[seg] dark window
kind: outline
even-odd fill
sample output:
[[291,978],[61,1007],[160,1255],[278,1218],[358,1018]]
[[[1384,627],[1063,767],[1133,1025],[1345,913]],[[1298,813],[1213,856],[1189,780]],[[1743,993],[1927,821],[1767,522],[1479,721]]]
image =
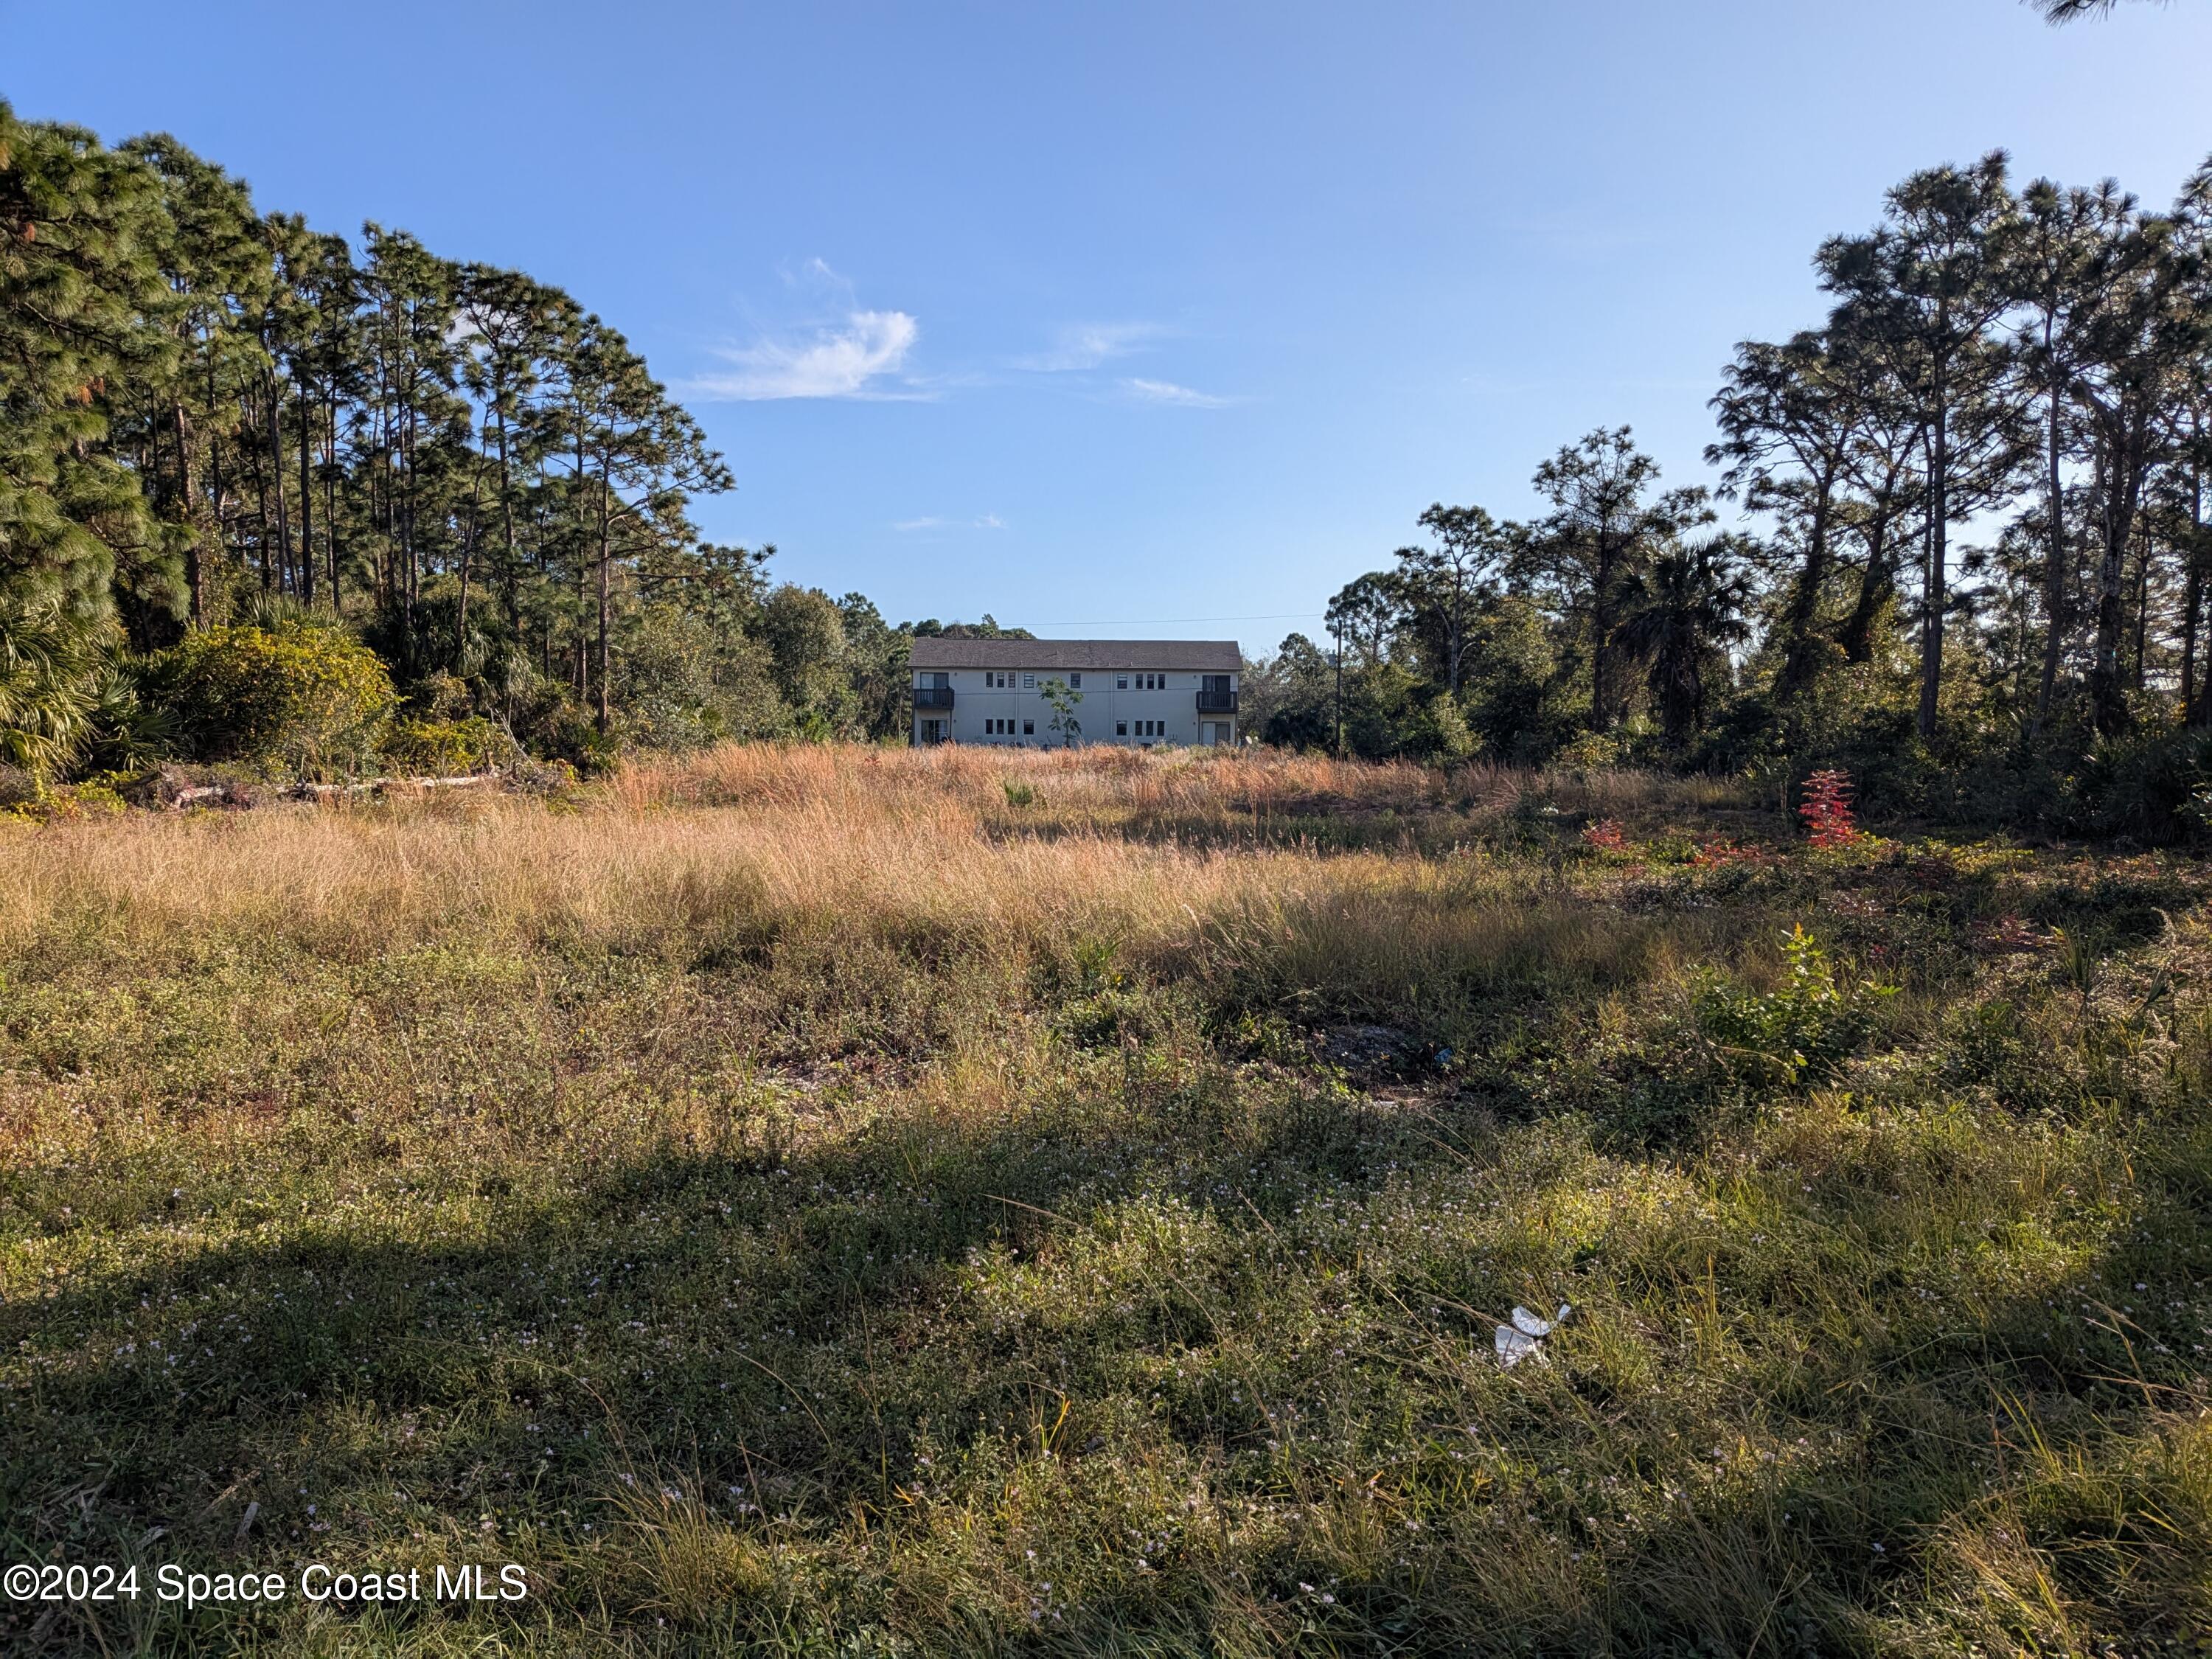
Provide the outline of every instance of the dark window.
[[1034,720],[1024,720],[1022,724],[1023,735],[1034,735],[1035,728]]

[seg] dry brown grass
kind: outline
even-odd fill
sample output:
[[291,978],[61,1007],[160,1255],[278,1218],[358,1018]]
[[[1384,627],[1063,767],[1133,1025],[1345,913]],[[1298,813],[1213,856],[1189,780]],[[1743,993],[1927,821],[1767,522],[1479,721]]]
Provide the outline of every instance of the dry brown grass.
[[[525,799],[456,797],[62,823],[0,842],[0,937],[17,948],[56,927],[95,930],[112,944],[213,930],[267,933],[348,958],[432,939],[556,937],[619,950],[731,926],[808,924],[874,938],[953,939],[978,951],[1094,936],[1143,957],[1214,957],[1228,970],[1326,981],[1325,952],[1387,984],[1418,981],[1424,963],[1555,951],[1571,964],[1622,948],[1620,923],[1561,914],[1482,859],[1405,860],[1400,849],[1330,851],[1302,835],[1271,836],[1269,814],[1435,811],[1459,836],[1535,787],[1531,777],[1497,772],[1447,782],[1415,769],[1285,757],[1169,760],[1121,751],[1014,752],[750,746],[625,769],[578,811],[554,810]],[[1239,837],[1132,835],[1134,821],[1238,826]],[[1663,797],[1647,779],[1626,786],[1572,786],[1607,803]],[[1474,794],[1487,804],[1472,813],[1449,808],[1445,797]],[[1009,781],[1036,790],[1031,807],[1009,805]]]
[[[532,1603],[404,1618],[286,1609],[266,1624],[95,1607],[44,1624],[0,1604],[0,1648],[90,1652],[637,1653],[1908,1652],[2087,1650],[2203,1622],[2211,1528],[2202,1421],[2212,1049],[2198,874],[1970,849],[1692,861],[1698,831],[1778,829],[1721,784],[1612,775],[1429,774],[1297,757],[754,749],[641,764],[569,800],[448,798],[58,823],[0,840],[0,1559],[524,1561]],[[1874,972],[1906,986],[1823,1087],[1786,1088],[1709,1039],[1698,998],[1717,982],[1737,1007],[1779,985],[1773,943],[1798,921],[1817,928],[1852,997]],[[1490,1333],[1510,1307],[1574,1304],[1540,1362],[1501,1370]],[[2063,925],[2072,951],[1990,951]],[[1581,840],[1596,817],[1626,826],[1619,849]]]

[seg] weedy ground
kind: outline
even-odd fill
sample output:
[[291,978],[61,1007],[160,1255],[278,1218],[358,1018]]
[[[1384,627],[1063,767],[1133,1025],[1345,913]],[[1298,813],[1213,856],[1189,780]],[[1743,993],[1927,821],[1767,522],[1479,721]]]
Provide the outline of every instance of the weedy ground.
[[[0,850],[0,1559],[277,1569],[522,1563],[525,1602],[199,1610],[137,1601],[0,1605],[7,1653],[1115,1655],[2203,1653],[2212,1629],[2212,1005],[2206,871],[2184,857],[1896,838],[1809,851],[1776,807],[1711,783],[1346,766],[1282,758],[752,749],[634,768],[585,798],[284,808],[23,827]],[[1573,1310],[1532,1359],[1501,1368],[1492,1334],[1515,1304]]]

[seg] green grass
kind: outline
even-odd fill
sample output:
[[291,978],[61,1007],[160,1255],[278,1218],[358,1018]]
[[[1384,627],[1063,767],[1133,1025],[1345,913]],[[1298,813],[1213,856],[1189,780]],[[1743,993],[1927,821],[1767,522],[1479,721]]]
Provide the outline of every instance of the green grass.
[[[1774,820],[1714,794],[1521,779],[1513,796],[1239,760],[1194,772],[856,754],[744,758],[575,807],[497,803],[58,825],[9,839],[0,972],[0,1558],[298,1570],[521,1562],[530,1599],[478,1607],[0,1607],[8,1653],[676,1654],[2201,1653],[2212,1625],[2212,946],[2203,870],[2167,857],[1905,843],[1810,855]],[[1498,1367],[1491,1330],[1515,1304],[1574,1309],[1534,1361]],[[1626,854],[1593,853],[1577,835],[1596,806],[1626,823]],[[1770,849],[1741,864],[1689,861],[1713,829]],[[1785,940],[1802,924],[1823,957],[1793,979]]]

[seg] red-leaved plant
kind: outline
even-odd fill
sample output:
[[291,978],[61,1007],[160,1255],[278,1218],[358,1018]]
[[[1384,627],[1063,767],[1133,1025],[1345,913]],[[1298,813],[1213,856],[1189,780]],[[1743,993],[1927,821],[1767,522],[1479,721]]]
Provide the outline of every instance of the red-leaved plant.
[[1822,848],[1850,844],[1859,837],[1850,799],[1852,785],[1847,771],[1831,769],[1814,771],[1806,781],[1798,812],[1813,848]]
[[1729,838],[1715,836],[1703,838],[1690,860],[1691,866],[1703,869],[1719,868],[1741,865],[1761,865],[1771,862],[1772,855],[1765,847],[1741,845]]
[[1598,820],[1581,831],[1581,840],[1583,845],[1595,850],[1608,852],[1624,852],[1628,850],[1628,844],[1622,827],[1618,821],[1608,818]]

